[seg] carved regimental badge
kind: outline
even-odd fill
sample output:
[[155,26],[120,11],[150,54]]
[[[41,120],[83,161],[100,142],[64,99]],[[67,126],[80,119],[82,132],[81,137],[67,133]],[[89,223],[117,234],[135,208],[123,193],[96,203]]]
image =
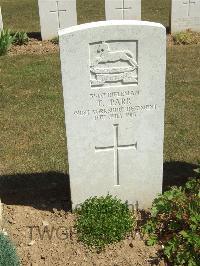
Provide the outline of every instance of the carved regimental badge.
[[138,49],[137,47],[138,45],[137,41],[108,41],[106,42],[102,42],[94,43],[90,44],[90,77],[91,87],[94,88],[121,86],[126,86],[134,84],[138,84],[138,57],[137,53]]

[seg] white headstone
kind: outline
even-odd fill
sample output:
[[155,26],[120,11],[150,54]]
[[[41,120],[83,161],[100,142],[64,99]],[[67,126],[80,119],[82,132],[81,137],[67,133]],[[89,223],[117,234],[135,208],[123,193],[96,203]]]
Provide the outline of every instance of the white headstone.
[[77,24],[76,2],[76,0],[38,0],[39,9],[40,21],[42,39],[44,40],[53,39],[53,38],[58,36],[58,30],[61,29],[69,27]]
[[141,0],[105,0],[105,6],[106,20],[141,20]]
[[190,29],[194,31],[200,31],[200,0],[172,0],[171,5],[171,31],[172,33],[176,32],[185,31],[185,30]]
[[110,194],[116,195],[124,201],[128,200],[129,204],[134,204],[138,201],[140,208],[150,207],[152,201],[162,189],[163,150],[164,117],[166,42],[166,30],[161,24],[136,21],[113,21],[89,23],[59,31],[60,41],[62,78],[64,97],[65,118],[68,146],[69,172],[73,207],[90,197]]
[[0,31],[3,30],[3,22],[1,10],[1,6],[0,8]]

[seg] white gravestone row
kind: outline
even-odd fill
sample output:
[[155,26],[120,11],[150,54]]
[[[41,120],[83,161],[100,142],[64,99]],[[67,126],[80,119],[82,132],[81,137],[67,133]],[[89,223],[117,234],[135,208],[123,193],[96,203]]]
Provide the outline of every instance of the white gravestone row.
[[84,24],[59,31],[63,90],[64,100],[66,130],[68,145],[68,154],[72,204],[73,208],[78,204],[90,197],[110,194],[115,195],[132,205],[138,203],[140,208],[147,208],[151,206],[152,201],[162,190],[163,159],[164,109],[165,87],[166,37],[166,29],[160,24],[147,22],[119,20]]
[[0,8],[0,31],[3,30],[3,22],[1,10],[1,6]]
[[53,38],[58,36],[58,30],[61,29],[69,27],[77,24],[76,4],[76,0],[56,0],[58,1],[52,0],[38,0],[39,10],[40,19],[41,31],[42,39],[44,40],[53,39]]
[[141,20],[141,0],[105,0],[105,6],[106,20]]
[[176,32],[185,31],[185,30],[190,29],[194,31],[200,31],[200,0],[172,0],[171,5],[171,31],[172,33]]
[[[72,26],[77,24],[76,0],[38,0],[40,19],[41,31],[42,39],[45,40],[52,39],[58,35],[58,30]],[[123,20],[127,19],[131,19],[140,20],[141,18],[141,0],[105,0],[105,11],[107,20],[121,19]]]
[[[77,24],[76,0],[38,0],[39,6],[40,19],[42,40],[51,39],[58,35],[58,30],[61,29],[72,26]],[[171,0],[171,21],[170,21],[172,33],[182,31],[189,29],[196,31],[200,31],[200,0]],[[106,20],[141,20],[141,0],[105,0],[105,8]]]

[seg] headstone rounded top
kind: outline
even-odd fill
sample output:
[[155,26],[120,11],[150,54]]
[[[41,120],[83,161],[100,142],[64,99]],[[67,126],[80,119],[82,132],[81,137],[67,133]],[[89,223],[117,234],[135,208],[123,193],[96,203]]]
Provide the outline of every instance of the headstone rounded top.
[[163,30],[167,30],[166,29],[162,24],[158,23],[145,21],[131,20],[110,20],[108,21],[102,21],[87,23],[79,25],[69,27],[69,28],[62,29],[58,31],[60,37],[61,36],[70,33],[78,31],[83,31],[81,30],[95,28],[106,26],[104,27],[111,26],[145,26],[154,27],[163,28]]

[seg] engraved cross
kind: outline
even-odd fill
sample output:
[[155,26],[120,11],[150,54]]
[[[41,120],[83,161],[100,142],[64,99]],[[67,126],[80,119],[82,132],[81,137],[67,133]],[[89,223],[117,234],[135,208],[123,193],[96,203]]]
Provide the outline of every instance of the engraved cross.
[[183,3],[184,5],[188,5],[188,16],[190,16],[191,6],[191,4],[196,4],[196,0],[184,0]]
[[127,0],[122,0],[122,2],[123,6],[115,9],[120,10],[122,10],[122,17],[124,21],[125,18],[125,11],[132,9],[132,7],[125,7],[125,1]]
[[60,13],[63,12],[67,12],[67,10],[65,10],[59,9],[59,1],[56,1],[56,10],[49,11],[52,13],[57,13],[58,26],[60,30],[61,27],[60,22]]
[[123,145],[119,145],[118,140],[118,124],[115,124],[113,125],[114,129],[114,145],[103,147],[95,147],[95,151],[98,152],[110,151],[114,151],[114,176],[116,184],[116,185],[120,185],[119,174],[119,150],[125,150],[132,149],[137,150],[137,142],[133,144]]

